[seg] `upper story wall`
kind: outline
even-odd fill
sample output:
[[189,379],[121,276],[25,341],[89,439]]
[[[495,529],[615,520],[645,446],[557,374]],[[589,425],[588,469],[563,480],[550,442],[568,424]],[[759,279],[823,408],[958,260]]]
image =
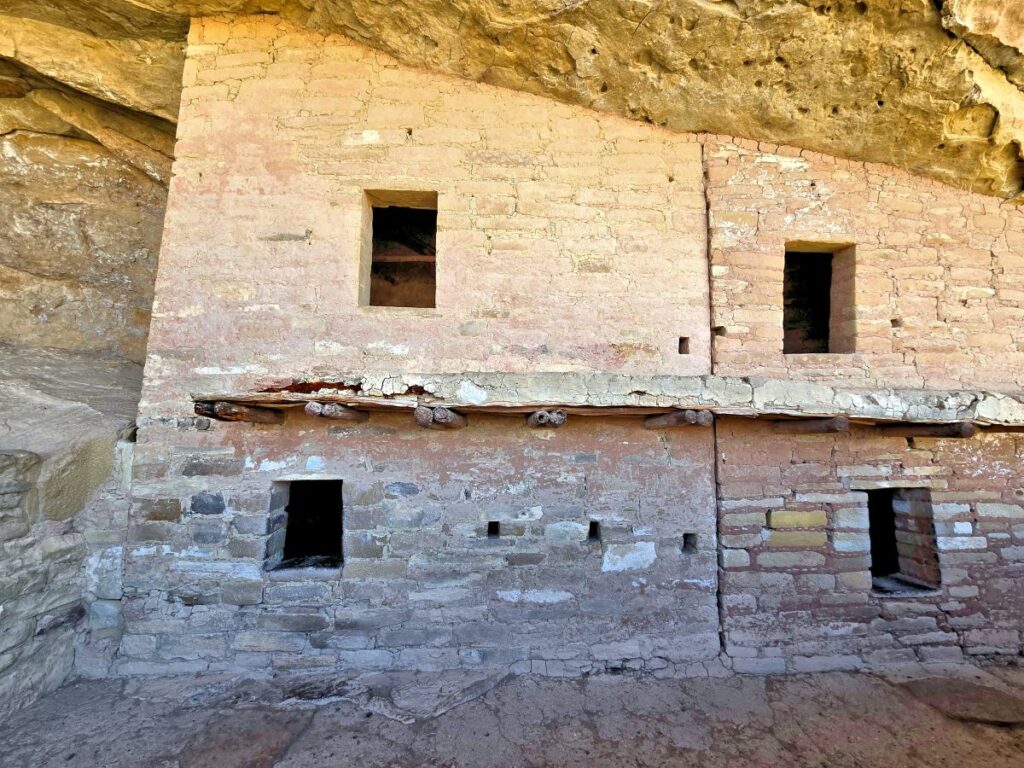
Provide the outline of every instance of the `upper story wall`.
[[[789,148],[711,137],[705,143],[710,215],[713,343],[716,374],[840,381],[847,386],[922,387],[926,388],[987,387],[1019,391],[1024,383],[1024,214],[1017,207],[986,197],[967,194],[888,167],[847,161]],[[783,272],[787,243],[818,243],[818,249],[852,244],[853,285],[843,333],[852,342],[853,354],[783,354]]]
[[[144,411],[155,399],[154,382],[166,381],[162,394],[244,387],[251,379],[309,372],[607,371],[689,375],[709,372],[708,288],[701,148],[696,138],[518,93],[410,69],[345,38],[308,33],[270,16],[230,21],[196,20],[190,33],[179,138],[158,280]],[[438,193],[436,309],[362,306],[369,213],[367,190],[433,190]],[[689,354],[679,353],[679,337],[689,337]]]

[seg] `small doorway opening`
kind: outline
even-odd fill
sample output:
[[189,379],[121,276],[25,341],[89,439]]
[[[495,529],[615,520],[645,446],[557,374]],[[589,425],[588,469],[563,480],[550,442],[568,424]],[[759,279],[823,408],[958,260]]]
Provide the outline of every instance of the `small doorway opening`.
[[341,566],[343,561],[342,541],[343,523],[342,480],[305,480],[289,482],[288,486],[284,538],[280,561],[275,568],[335,568]]
[[927,489],[886,489],[868,490],[869,529],[871,553],[871,574],[874,591],[881,593],[889,593],[936,589],[941,581],[937,545],[930,496]]

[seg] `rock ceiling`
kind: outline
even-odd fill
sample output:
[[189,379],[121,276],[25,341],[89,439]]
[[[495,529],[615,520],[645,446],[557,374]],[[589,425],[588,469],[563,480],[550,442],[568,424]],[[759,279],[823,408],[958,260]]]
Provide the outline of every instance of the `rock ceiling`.
[[[0,56],[17,65],[17,72],[7,71],[8,98],[0,111],[9,132],[20,116],[28,129],[46,129],[58,120],[103,143],[121,140],[108,131],[106,141],[67,115],[84,109],[79,94],[90,96],[89,107],[113,104],[172,122],[176,114],[183,42],[189,15],[278,11],[316,29],[341,32],[415,65],[584,105],[685,131],[708,131],[789,144],[851,158],[892,163],[960,187],[1007,198],[1018,196],[1024,186],[1021,147],[1024,129],[1024,5],[1016,0],[11,0],[0,0]],[[30,86],[12,86],[12,73],[50,81],[46,98],[32,96]],[[150,174],[166,175],[158,157],[150,155],[140,167]]]

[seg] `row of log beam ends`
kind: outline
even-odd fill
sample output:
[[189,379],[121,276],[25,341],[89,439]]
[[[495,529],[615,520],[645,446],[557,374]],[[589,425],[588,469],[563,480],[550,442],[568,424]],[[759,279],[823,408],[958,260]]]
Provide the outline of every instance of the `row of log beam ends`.
[[850,423],[848,418],[844,416],[839,416],[828,418],[818,418],[794,420],[782,420],[773,422],[773,431],[778,433],[795,434],[814,434],[848,432],[850,428]]
[[647,417],[644,421],[644,426],[648,429],[662,429],[683,426],[710,426],[714,420],[714,416],[710,411],[685,409]]
[[195,414],[223,421],[237,421],[264,424],[282,424],[285,419],[285,414],[279,410],[254,406],[250,406],[220,401],[215,402],[196,402],[194,408]]
[[341,420],[353,422],[365,422],[369,417],[369,413],[337,403],[322,403],[314,401],[310,401],[304,406],[304,410],[307,415],[335,420]]
[[461,429],[468,426],[468,418],[464,415],[442,406],[436,406],[432,407],[420,405],[414,409],[414,419],[417,424],[424,428],[439,430],[446,430]]
[[[282,424],[285,419],[285,404],[269,407],[222,400],[196,400],[194,408],[196,414],[222,421],[233,421],[272,425]],[[864,427],[884,435],[911,438],[971,438],[982,428],[969,421],[942,423],[904,422],[864,423]],[[842,415],[825,417],[768,418],[772,431],[785,434],[820,434],[849,432],[852,425],[849,417]],[[440,430],[456,430],[468,427],[469,419],[466,414],[447,406],[419,404],[413,408],[414,422],[422,428]],[[678,409],[667,412],[646,416],[643,421],[645,428],[655,430],[690,426],[707,427],[714,423],[715,415],[709,410]],[[367,410],[335,402],[321,402],[313,400],[304,403],[303,411],[310,416],[332,420],[359,423],[367,421],[369,414]],[[559,428],[568,421],[568,411],[564,408],[542,408],[526,413],[525,424],[530,428]],[[1019,432],[1024,428],[1012,425],[988,425],[983,428],[991,432]],[[601,409],[592,409],[584,415],[601,415]],[[624,415],[618,410],[612,415]]]
[[539,410],[532,413],[527,417],[527,426],[534,428],[556,428],[565,424],[567,420],[567,414],[565,410],[561,409],[555,409],[551,410]]
[[[977,429],[972,422],[961,422],[934,424],[930,423],[910,423],[876,423],[870,427],[880,434],[901,437],[970,438],[976,434]],[[844,433],[850,431],[850,420],[844,416],[836,417],[782,420],[774,421],[772,430],[778,433],[800,434]]]

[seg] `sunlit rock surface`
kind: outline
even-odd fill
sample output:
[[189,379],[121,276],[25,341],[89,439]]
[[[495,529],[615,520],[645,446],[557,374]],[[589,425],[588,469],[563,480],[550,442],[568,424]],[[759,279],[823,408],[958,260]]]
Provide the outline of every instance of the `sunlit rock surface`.
[[0,340],[81,349],[106,348],[139,359],[143,348],[180,92],[184,40],[190,16],[257,12],[280,13],[311,28],[347,35],[418,66],[571,102],[683,131],[713,132],[802,147],[838,156],[897,165],[958,187],[1013,200],[1021,194],[1024,175],[1020,146],[1024,130],[1024,9],[1011,0],[394,0],[0,0],[0,178],[0,210],[16,225],[0,236],[0,309],[7,320]]

